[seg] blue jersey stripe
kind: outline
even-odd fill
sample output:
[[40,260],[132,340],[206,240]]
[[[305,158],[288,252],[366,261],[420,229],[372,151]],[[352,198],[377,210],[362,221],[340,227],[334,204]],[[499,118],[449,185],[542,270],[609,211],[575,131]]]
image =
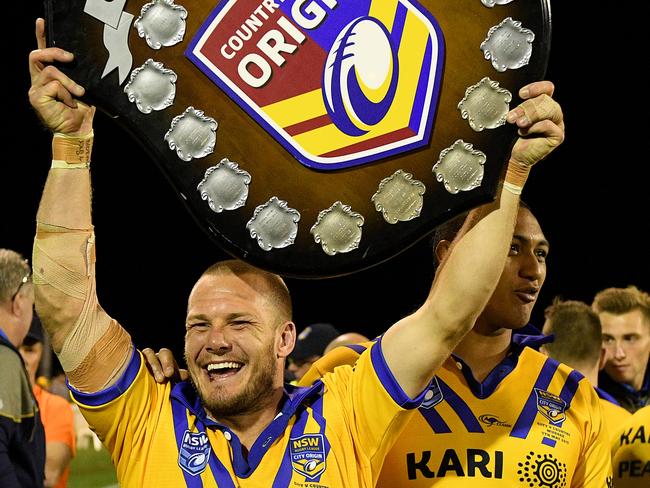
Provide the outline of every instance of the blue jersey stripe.
[[[323,398],[321,395],[312,405],[312,409],[314,418],[319,426],[319,431],[323,436],[324,441],[325,459],[326,461],[330,450],[330,444],[325,434],[326,425],[326,421],[323,415]],[[322,473],[310,481],[317,483],[320,482],[320,479],[323,473]]]
[[[185,431],[189,430],[189,427],[187,419],[186,408],[178,402],[172,400],[172,410],[175,436],[177,444],[177,448],[180,456],[180,451]],[[186,486],[190,488],[202,488],[203,484],[200,476],[193,476],[191,475],[183,469],[180,469],[184,477]]]
[[[232,477],[223,463],[219,460],[214,451],[213,448],[209,460],[209,465],[219,488],[236,488]],[[199,424],[204,431],[205,428],[203,425]]]
[[455,412],[463,423],[468,432],[477,433],[483,433],[484,431],[476,417],[473,413],[468,405],[443,381],[438,377],[438,382],[444,399]]
[[364,345],[360,344],[350,344],[345,346],[354,351],[360,355],[366,350],[366,347]]
[[[570,406],[572,401],[578,388],[580,380],[584,377],[581,373],[574,369],[569,375],[560,393],[560,398],[565,401],[566,405],[566,411]],[[563,421],[556,425],[562,426]]]
[[279,468],[273,483],[272,488],[288,488],[292,478],[292,465],[290,453],[290,439],[301,436],[304,432],[309,415],[309,414],[305,407],[299,407],[295,413],[297,420],[292,429],[286,447],[282,462]]
[[422,408],[418,409],[420,413],[431,427],[435,433],[449,433],[452,431],[440,415],[435,409],[434,407],[430,408]]
[[547,358],[542,368],[534,386],[531,391],[523,409],[513,427],[510,436],[525,439],[527,436],[537,414],[537,404],[535,388],[546,390],[552,379],[559,365],[559,363],[549,358]]

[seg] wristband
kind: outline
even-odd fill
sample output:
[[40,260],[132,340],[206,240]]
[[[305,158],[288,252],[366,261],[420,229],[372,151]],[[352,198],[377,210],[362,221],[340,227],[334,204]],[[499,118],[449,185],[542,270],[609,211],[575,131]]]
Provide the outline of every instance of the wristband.
[[74,137],[59,133],[55,133],[52,142],[52,153],[53,157],[52,164],[52,168],[67,169],[85,169],[89,168],[94,134],[92,130],[87,136],[78,137]]
[[531,167],[517,162],[510,158],[507,169],[504,181],[504,189],[518,195],[520,195],[528,176]]

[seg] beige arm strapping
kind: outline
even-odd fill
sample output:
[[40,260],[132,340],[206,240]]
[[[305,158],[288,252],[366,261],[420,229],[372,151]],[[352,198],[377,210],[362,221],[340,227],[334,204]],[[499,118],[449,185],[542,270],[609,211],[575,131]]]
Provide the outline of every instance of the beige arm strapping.
[[112,384],[118,377],[131,353],[131,340],[129,334],[101,308],[97,299],[95,283],[94,235],[91,230],[72,230],[50,225],[38,223],[34,249],[34,282],[37,286],[38,301],[38,312],[41,317],[57,317],[73,325],[57,329],[65,333],[62,346],[56,352],[71,384],[81,391],[96,391]]
[[96,296],[94,235],[90,215],[90,177],[87,169],[73,171],[51,168],[41,202],[37,218],[37,229],[33,252],[33,265],[37,312],[50,336],[53,347],[58,356],[71,384],[82,391],[90,392],[97,391],[113,384],[127,364],[132,350],[131,340],[127,332],[100,307]]

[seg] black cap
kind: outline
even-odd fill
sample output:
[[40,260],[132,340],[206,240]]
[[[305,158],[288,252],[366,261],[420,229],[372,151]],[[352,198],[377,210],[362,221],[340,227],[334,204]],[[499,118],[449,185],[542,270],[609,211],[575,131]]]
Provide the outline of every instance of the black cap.
[[340,335],[339,331],[332,325],[328,323],[316,323],[305,328],[298,336],[294,350],[289,357],[294,360],[304,360],[312,356],[322,356],[327,345],[335,338]]
[[42,326],[39,317],[34,313],[30,328],[23,342],[29,345],[38,342],[44,342],[44,335]]

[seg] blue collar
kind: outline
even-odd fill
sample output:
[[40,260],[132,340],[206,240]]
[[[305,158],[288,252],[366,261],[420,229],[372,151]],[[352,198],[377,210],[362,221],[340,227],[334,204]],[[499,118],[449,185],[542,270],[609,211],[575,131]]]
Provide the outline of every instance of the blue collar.
[[5,341],[10,342],[8,337],[5,333],[3,329],[0,328],[0,337],[4,339]]
[[291,418],[303,405],[308,404],[322,395],[323,385],[320,380],[308,387],[299,387],[288,384],[284,384],[284,394],[281,403],[281,411],[256,439],[246,457],[245,450],[236,434],[225,425],[209,418],[196,391],[189,381],[183,381],[173,386],[170,394],[172,401],[178,402],[193,414],[197,420],[197,428],[201,431],[208,428],[221,431],[229,438],[233,456],[232,461],[233,468],[238,477],[246,478],[251,475],[261,461],[265,453],[273,444],[276,439],[284,433]]
[[620,406],[620,403],[612,396],[608,393],[598,387],[594,387],[596,392],[597,392],[598,397],[607,401],[615,405]]
[[[170,394],[171,398],[178,401],[182,404],[194,415],[207,426],[219,428],[221,430],[228,429],[224,425],[209,418],[193,385],[188,381],[182,381],[173,386]],[[308,387],[300,387],[285,383],[283,396],[281,413],[287,417],[291,417],[299,406],[307,399],[313,396],[317,396],[321,393],[322,383],[319,381]]]
[[533,348],[531,349],[539,350],[540,346],[554,341],[554,333],[547,336],[540,333],[539,329],[531,324],[528,324],[520,329],[518,329],[516,333],[513,332],[511,343],[511,348],[514,345],[520,348],[520,350],[527,346]]
[[554,337],[553,335],[546,336],[541,334],[538,329],[530,324],[527,325],[513,333],[511,339],[511,343],[509,351],[505,358],[490,372],[483,382],[478,382],[474,377],[469,366],[459,357],[452,354],[453,359],[462,365],[461,371],[470,389],[477,398],[484,399],[490,396],[495,390],[503,379],[513,371],[517,365],[519,357],[526,346],[536,350],[542,345],[553,341]]

